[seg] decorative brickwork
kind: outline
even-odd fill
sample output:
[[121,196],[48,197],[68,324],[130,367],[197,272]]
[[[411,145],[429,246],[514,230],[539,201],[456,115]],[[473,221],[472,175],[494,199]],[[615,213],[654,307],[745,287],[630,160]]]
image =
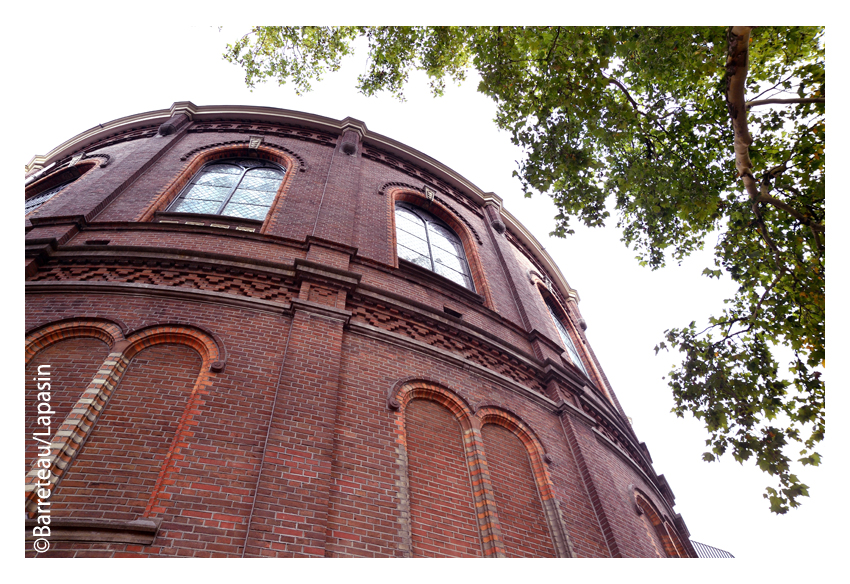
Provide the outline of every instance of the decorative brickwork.
[[217,266],[200,266],[197,262],[160,260],[119,260],[115,258],[85,258],[71,264],[49,265],[44,267],[29,281],[82,282],[121,282],[212,291],[284,303],[288,303],[293,296],[294,280],[278,275]]
[[481,217],[482,212],[473,202],[469,200],[467,195],[414,164],[405,162],[386,152],[376,148],[366,147],[363,151],[363,157],[382,163],[399,170],[408,176],[416,178],[432,185],[438,190],[449,195],[456,201]]
[[545,390],[536,378],[535,373],[531,368],[511,358],[493,346],[487,346],[479,339],[450,328],[444,325],[440,326],[424,322],[419,315],[380,304],[367,298],[352,302],[349,306],[353,318],[382,329],[409,337],[462,356],[543,394]]
[[333,145],[337,139],[334,135],[324,132],[316,131],[293,125],[259,124],[245,120],[241,123],[198,123],[189,129],[190,133],[226,132],[231,133],[260,134],[266,136],[272,136],[290,138],[302,141],[307,141],[325,145]]

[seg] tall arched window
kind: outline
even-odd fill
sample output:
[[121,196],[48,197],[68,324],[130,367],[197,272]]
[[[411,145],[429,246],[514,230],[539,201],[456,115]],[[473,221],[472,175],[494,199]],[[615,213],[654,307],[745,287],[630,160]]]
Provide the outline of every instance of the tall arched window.
[[547,308],[565,347],[570,356],[573,363],[587,375],[588,375],[587,371],[584,366],[577,350],[564,324],[558,315],[558,311],[552,306],[551,302],[547,298],[546,302]]
[[212,214],[258,220],[263,221],[283,180],[285,169],[272,163],[260,160],[240,159],[209,163],[201,169],[169,208],[169,212]]
[[428,269],[474,291],[471,275],[461,241],[448,225],[433,215],[413,205],[402,202],[397,202],[395,208],[398,257]]

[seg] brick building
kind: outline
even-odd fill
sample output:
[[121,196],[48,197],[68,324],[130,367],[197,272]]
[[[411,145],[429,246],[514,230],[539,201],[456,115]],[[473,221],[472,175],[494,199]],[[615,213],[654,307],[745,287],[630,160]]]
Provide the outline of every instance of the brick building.
[[[26,166],[26,472],[27,555],[50,516],[49,556],[419,556],[696,557],[685,524],[673,509],[674,495],[634,432],[586,339],[576,294],[538,241],[503,208],[497,194],[484,192],[434,159],[348,118],[342,121],[275,108],[202,106],[180,101],[167,109],[122,118],[82,133]],[[40,419],[47,392],[51,414]]]

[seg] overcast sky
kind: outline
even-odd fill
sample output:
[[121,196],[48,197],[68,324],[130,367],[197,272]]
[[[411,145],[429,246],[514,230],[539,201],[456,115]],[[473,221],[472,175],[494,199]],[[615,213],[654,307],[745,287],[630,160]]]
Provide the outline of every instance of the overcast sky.
[[652,351],[667,328],[683,326],[720,312],[723,300],[735,291],[729,280],[716,281],[700,276],[702,269],[711,266],[711,253],[698,254],[682,264],[653,272],[638,265],[633,252],[625,248],[613,224],[601,230],[580,229],[569,239],[550,238],[555,210],[547,196],[522,199],[519,182],[510,176],[521,153],[494,127],[494,103],[475,92],[476,80],[471,78],[462,88],[450,87],[443,98],[431,98],[424,79],[413,77],[403,104],[388,96],[365,98],[355,92],[355,77],[365,69],[365,52],[348,59],[342,72],[330,74],[309,94],[299,98],[289,86],[265,85],[251,92],[245,88],[241,69],[220,59],[226,44],[238,38],[248,27],[175,26],[165,14],[157,26],[111,28],[39,26],[37,37],[24,40],[27,69],[24,100],[20,105],[24,128],[14,136],[14,164],[22,164],[95,125],[131,114],[170,107],[174,101],[189,100],[198,105],[245,104],[299,110],[339,119],[349,116],[364,121],[369,129],[411,146],[444,163],[481,188],[503,197],[505,207],[533,233],[554,259],[571,286],[578,290],[590,341],[639,438],[647,443],[657,472],[665,475],[676,497],[676,508],[683,516],[693,539],[728,551],[739,558],[757,561],[823,557],[837,513],[846,513],[836,497],[842,479],[829,469],[833,459],[833,425],[821,450],[826,466],[802,471],[799,477],[810,486],[811,498],[803,500],[803,507],[784,516],[772,515],[762,494],[769,478],[748,462],[741,466],[731,459],[709,464],[701,461],[706,435],[698,421],[674,417],[671,392],[662,379],[676,361],[672,355]]

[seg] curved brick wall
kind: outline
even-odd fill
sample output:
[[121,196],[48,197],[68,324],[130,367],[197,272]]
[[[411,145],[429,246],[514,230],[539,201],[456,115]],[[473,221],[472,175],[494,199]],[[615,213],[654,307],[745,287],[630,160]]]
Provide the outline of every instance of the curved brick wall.
[[[25,494],[28,534],[43,514],[42,494],[54,501],[48,556],[417,556],[626,557],[695,556],[666,479],[654,473],[647,449],[636,437],[584,335],[577,295],[537,241],[501,207],[501,201],[426,155],[367,129],[366,124],[268,108],[203,106],[180,101],[169,109],[121,119],[77,136],[29,165],[26,197],[37,196],[71,177],[76,179],[25,218],[27,293],[27,466]],[[263,220],[168,212],[169,206],[204,165],[232,158],[271,162],[287,170]],[[468,262],[474,290],[397,257],[395,205],[399,200],[422,208],[453,230]],[[37,391],[32,376],[42,364],[51,364],[54,407],[50,452],[39,459],[35,442]],[[559,332],[546,305],[548,301],[564,328]],[[583,367],[577,367],[566,346],[571,344]],[[38,477],[46,464],[51,478]]]

